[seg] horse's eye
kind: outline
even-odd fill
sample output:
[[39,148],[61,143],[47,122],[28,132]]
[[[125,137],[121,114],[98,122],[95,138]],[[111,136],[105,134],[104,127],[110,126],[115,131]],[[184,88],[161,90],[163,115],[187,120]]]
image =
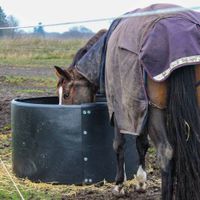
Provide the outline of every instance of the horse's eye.
[[64,99],[67,99],[69,97],[69,93],[65,93],[63,96]]

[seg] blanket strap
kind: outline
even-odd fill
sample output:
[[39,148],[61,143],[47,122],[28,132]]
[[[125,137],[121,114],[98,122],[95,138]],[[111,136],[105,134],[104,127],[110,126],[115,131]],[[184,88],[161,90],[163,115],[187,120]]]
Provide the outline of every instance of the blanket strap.
[[195,84],[195,88],[196,87],[200,86],[200,80]]

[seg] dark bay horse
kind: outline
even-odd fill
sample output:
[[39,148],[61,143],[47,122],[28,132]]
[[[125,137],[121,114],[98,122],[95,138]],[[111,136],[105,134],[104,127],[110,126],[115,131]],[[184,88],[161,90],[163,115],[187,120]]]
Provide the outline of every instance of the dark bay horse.
[[[112,33],[107,44],[107,48],[105,69],[105,82],[110,118],[115,127],[115,135],[113,146],[117,156],[117,166],[116,185],[113,191],[118,194],[123,194],[123,183],[125,179],[124,157],[123,150],[125,142],[123,133],[138,133],[137,142],[137,146],[140,159],[140,164],[136,177],[138,181],[137,189],[145,189],[146,176],[144,159],[148,146],[147,133],[153,142],[156,148],[161,167],[162,187],[162,200],[199,200],[200,196],[200,118],[199,110],[200,102],[200,45],[199,41],[200,37],[200,14],[193,11],[185,11],[171,14],[158,14],[147,16],[123,19]],[[99,86],[91,77],[93,71],[98,75],[98,65],[89,66],[86,61],[86,68],[81,68],[82,63],[77,61],[73,66],[66,70],[56,67],[56,72],[59,78],[57,86],[60,100],[60,104],[77,104],[95,101],[95,94]],[[139,11],[147,11],[155,9],[168,8],[173,5],[154,5]],[[91,53],[92,47],[83,55],[79,61],[83,60],[86,55]]]
[[[91,48],[99,39],[99,38],[103,36],[107,31],[106,29],[103,29],[99,31],[91,38],[89,40],[85,45],[85,46],[79,49],[76,53],[73,59],[71,64],[69,66],[67,71],[63,70],[55,65],[56,73],[57,77],[58,76],[59,80],[57,85],[59,97],[59,104],[78,104],[83,103],[92,102],[95,100],[95,96],[97,89],[97,87],[92,84],[89,83],[88,80],[74,70],[74,65],[75,67],[77,63]],[[71,86],[77,85],[76,86],[77,91],[76,92],[77,98],[70,98],[75,95],[73,94],[72,93]],[[93,88],[91,91],[84,87],[79,87],[81,86],[88,85],[88,84]],[[59,86],[66,84],[65,90],[63,92],[63,88]],[[73,79],[73,83],[71,80],[70,85],[68,80],[70,80]],[[75,80],[75,85],[74,83]]]

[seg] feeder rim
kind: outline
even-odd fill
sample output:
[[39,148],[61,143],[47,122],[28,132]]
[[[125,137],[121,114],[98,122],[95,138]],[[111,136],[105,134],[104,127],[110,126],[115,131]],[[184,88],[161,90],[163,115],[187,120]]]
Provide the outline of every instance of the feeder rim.
[[91,107],[102,106],[100,105],[104,106],[106,102],[105,101],[92,103],[87,103],[76,105],[62,105],[50,103],[50,104],[35,103],[27,102],[29,101],[33,101],[39,99],[43,100],[41,99],[53,98],[57,98],[57,96],[46,96],[44,97],[23,98],[16,98],[11,101],[11,105],[15,105],[25,107],[29,107],[34,108],[32,107],[47,108],[80,108],[85,107],[83,108]]

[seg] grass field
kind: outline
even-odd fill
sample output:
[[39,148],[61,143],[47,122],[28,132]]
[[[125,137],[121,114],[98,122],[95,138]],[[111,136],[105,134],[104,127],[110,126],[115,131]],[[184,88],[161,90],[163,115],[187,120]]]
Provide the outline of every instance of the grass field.
[[[20,179],[15,176],[12,171],[12,140],[10,116],[10,101],[16,97],[20,98],[38,96],[42,96],[55,95],[56,84],[57,80],[52,67],[55,65],[67,67],[70,63],[76,51],[85,44],[86,40],[51,40],[32,38],[22,38],[20,39],[0,39],[0,160],[0,200],[19,200],[21,199],[14,185],[4,167],[5,166],[19,189],[26,200],[68,200],[72,199],[87,200],[112,200],[117,199],[111,195],[111,191],[112,185],[108,183],[102,186],[98,185],[85,186],[63,185],[56,185],[40,183],[34,183],[26,179]],[[149,180],[149,192],[142,194],[138,194],[135,192],[129,192],[133,187],[134,181],[128,181],[126,187],[128,194],[123,200],[134,199],[138,200],[149,199],[155,200],[160,199],[160,179],[157,178],[157,164],[155,164],[154,149],[151,148],[148,155],[147,164],[147,168],[151,177]]]
[[25,67],[38,67],[45,66],[49,67],[53,64],[57,63],[57,65],[66,66],[70,63],[76,51],[84,44],[86,40],[81,39],[59,40],[54,39],[50,40],[51,39],[25,38],[26,39],[20,38],[22,39],[0,39],[0,65],[7,65]]
[[[57,200],[80,199],[76,198],[77,194],[84,192],[86,199],[93,193],[97,194],[101,192],[104,188],[102,187],[100,188],[94,185],[90,186],[85,186],[63,185],[56,185],[41,183],[34,183],[26,179],[20,179],[14,176],[12,172],[11,157],[11,142],[12,140],[10,131],[10,127],[5,127],[5,129],[0,132],[0,153],[1,158],[0,165],[0,200],[20,200],[21,198],[9,176],[4,168],[4,164],[10,174],[11,174],[12,178],[16,184],[22,195],[26,200]],[[110,187],[110,184],[107,184],[103,187]],[[7,132],[5,135],[5,130]]]
[[[32,73],[32,72],[40,70],[40,68],[48,69],[52,71],[52,66],[57,65],[67,67],[71,61],[77,49],[84,45],[85,40],[48,40],[33,38],[21,39],[4,39],[0,40],[0,65],[1,71],[7,70],[10,66],[12,70],[4,75],[0,74],[1,80],[1,90],[6,86],[7,94],[12,93],[11,99],[17,96],[30,96],[47,95],[50,90],[51,94],[54,89],[55,91],[56,79],[53,72],[46,77],[45,75],[41,76]],[[5,165],[22,194],[25,199],[39,199],[43,200],[73,198],[80,188],[72,186],[63,186],[40,183],[40,184],[33,183],[26,179],[17,179],[12,172],[11,157],[12,159],[12,142],[10,121],[7,122],[1,121],[0,136],[0,155],[3,162],[0,162],[0,200],[17,200],[21,199],[12,182],[5,170],[3,164]],[[4,113],[10,116],[10,114],[8,110]],[[22,69],[23,73],[17,74]],[[17,73],[12,74],[13,70]],[[0,95],[4,95],[2,91]],[[30,70],[31,74],[28,74]]]

